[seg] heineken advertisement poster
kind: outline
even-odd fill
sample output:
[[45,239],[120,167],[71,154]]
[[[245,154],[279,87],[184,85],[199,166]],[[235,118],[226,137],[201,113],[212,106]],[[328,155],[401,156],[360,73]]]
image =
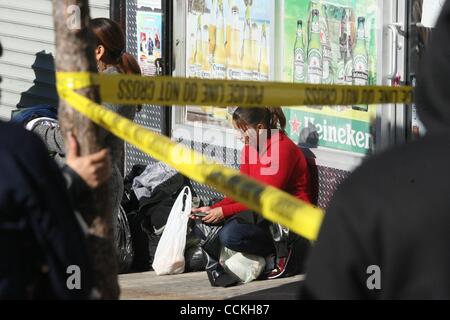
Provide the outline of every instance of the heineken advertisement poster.
[[[222,79],[268,81],[270,77],[271,69],[270,63],[271,59],[270,55],[273,39],[271,38],[273,25],[272,19],[274,4],[273,0],[189,0],[186,31],[187,38],[186,43],[186,76],[191,77]],[[229,116],[227,109],[221,108],[187,106],[186,118],[187,122],[199,122],[226,127],[230,126]]]
[[[331,1],[285,0],[284,61],[284,80],[299,83],[359,85],[371,85],[377,83],[377,31],[379,32],[377,17],[377,0],[337,0]],[[296,142],[309,147],[322,147],[362,154],[372,153],[374,142],[376,106],[356,105],[354,106],[329,106],[284,108],[288,119],[288,134]]]
[[157,12],[153,12],[137,11],[137,30],[138,52],[138,61],[141,68],[142,75],[148,76],[152,76],[156,74],[155,59],[161,58],[162,50],[162,43],[161,39],[162,31],[162,14]]

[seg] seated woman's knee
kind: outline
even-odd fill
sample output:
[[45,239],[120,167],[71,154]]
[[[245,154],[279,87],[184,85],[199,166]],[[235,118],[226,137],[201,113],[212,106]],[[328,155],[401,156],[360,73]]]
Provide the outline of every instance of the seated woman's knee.
[[242,240],[240,234],[241,233],[235,232],[232,227],[227,225],[223,228],[219,234],[219,238],[222,245],[225,247],[233,250],[236,246],[239,246]]

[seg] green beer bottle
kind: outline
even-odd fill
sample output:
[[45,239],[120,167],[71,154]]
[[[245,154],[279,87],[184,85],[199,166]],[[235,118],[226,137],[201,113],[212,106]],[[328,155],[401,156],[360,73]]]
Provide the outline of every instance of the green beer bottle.
[[351,9],[345,9],[344,21],[345,29],[345,53],[344,57],[345,62],[344,73],[344,84],[349,85],[353,85],[353,63],[352,52],[353,48],[352,47],[353,43],[351,23]]
[[323,50],[323,71],[322,84],[333,84],[333,73],[331,64],[332,62],[332,52],[330,40],[330,36],[328,24],[328,19],[326,11],[327,11],[327,6],[323,4],[320,7],[319,15],[320,35],[321,43]]
[[307,76],[308,83],[317,84],[321,84],[323,75],[323,68],[322,47],[320,39],[319,11],[320,10],[314,9],[312,11],[311,27],[308,48],[308,71]]
[[336,69],[335,74],[335,78],[334,82],[337,84],[345,84],[345,59],[347,47],[347,38],[345,20],[345,9],[341,8],[339,11],[339,15],[338,17],[340,21],[339,32],[339,54],[337,58]]
[[[365,34],[365,17],[359,17],[358,20],[357,38],[355,47],[354,51],[353,64],[353,84],[359,86],[363,86],[368,85],[369,78],[368,65],[368,54],[366,45]],[[353,106],[353,109],[363,111],[368,111],[368,105],[359,105],[357,106]]]
[[293,68],[294,80],[295,83],[301,83],[305,82],[305,53],[303,35],[303,24],[302,20],[297,20],[297,35],[294,47],[294,64]]

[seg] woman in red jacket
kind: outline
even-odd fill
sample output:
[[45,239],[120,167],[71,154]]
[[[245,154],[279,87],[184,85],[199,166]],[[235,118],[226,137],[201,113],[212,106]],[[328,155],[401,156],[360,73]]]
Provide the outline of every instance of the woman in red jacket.
[[[310,202],[309,187],[309,175],[306,160],[300,148],[288,138],[285,132],[286,119],[281,108],[237,108],[233,114],[233,124],[245,146],[242,151],[240,172],[252,178],[282,190],[306,202]],[[218,224],[224,221],[224,226],[221,230],[219,236],[222,245],[234,251],[266,257],[275,253],[274,243],[269,228],[270,222],[264,219],[260,215],[249,210],[246,206],[228,197],[210,207],[197,208],[194,213],[202,212],[208,214],[201,220],[208,224]]]

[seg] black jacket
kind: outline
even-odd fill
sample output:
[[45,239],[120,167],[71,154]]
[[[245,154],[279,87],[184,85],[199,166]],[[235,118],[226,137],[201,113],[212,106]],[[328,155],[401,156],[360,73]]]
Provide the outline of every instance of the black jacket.
[[[0,287],[0,299],[81,299],[88,298],[92,290],[92,272],[86,249],[85,238],[72,209],[64,180],[58,167],[48,156],[47,150],[39,138],[16,125],[0,122]],[[68,266],[78,266],[81,271],[81,290],[68,290],[67,281],[71,274],[67,274]]]
[[[418,75],[416,98],[421,118],[427,128],[428,135],[419,141],[396,148],[370,159],[353,173],[340,187],[331,203],[308,264],[306,280],[302,289],[301,297],[313,299],[450,299],[450,89],[449,85],[450,65],[450,2],[447,2],[438,23],[430,45],[421,63],[421,71]],[[377,281],[373,276],[379,273],[370,266],[379,266],[381,289],[368,289]]]

